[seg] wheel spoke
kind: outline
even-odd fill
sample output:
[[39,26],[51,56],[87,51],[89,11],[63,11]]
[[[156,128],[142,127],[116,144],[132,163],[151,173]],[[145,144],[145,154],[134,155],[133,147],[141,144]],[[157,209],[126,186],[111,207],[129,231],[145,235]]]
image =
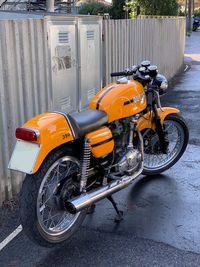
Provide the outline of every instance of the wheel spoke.
[[165,126],[165,131],[167,134],[167,139],[169,143],[168,147],[168,151],[167,154],[163,154],[160,150],[159,145],[159,139],[156,133],[148,129],[143,135],[144,141],[147,140],[148,145],[145,149],[144,154],[144,164],[146,169],[156,169],[161,168],[166,165],[174,159],[179,152],[183,144],[184,140],[183,135],[184,135],[183,130],[180,125],[174,121],[165,121],[164,128]]
[[59,196],[54,195],[58,192],[58,188],[60,185],[65,185],[65,181],[71,181],[71,182],[66,182],[68,192],[73,192],[74,186],[70,185],[73,179],[69,176],[78,171],[79,165],[76,161],[72,160],[68,157],[64,157],[57,161],[47,173],[44,178],[39,190],[38,199],[38,220],[44,231],[50,233],[48,234],[59,232],[67,231],[74,223],[77,219],[80,213],[73,215],[64,210],[60,210],[57,203],[57,199]]

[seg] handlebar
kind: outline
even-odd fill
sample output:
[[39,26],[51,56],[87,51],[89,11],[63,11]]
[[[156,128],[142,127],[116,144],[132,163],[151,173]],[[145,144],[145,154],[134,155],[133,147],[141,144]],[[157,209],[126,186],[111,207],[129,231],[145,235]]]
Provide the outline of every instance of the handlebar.
[[110,74],[111,76],[111,77],[126,76],[130,76],[134,74],[134,72],[132,71],[125,71],[121,72],[114,72]]
[[147,76],[143,75],[140,73],[136,74],[135,71],[125,71],[123,72],[117,72],[111,73],[111,77],[126,76],[132,76],[133,74],[133,78],[136,80],[146,82],[150,82],[151,80],[151,78],[148,74]]
[[120,72],[114,72],[110,74],[112,76],[110,77],[126,76],[133,76],[133,79],[138,81],[141,82],[148,83],[152,81],[155,77],[152,76],[147,73],[146,75],[138,71],[138,72],[134,69],[135,70],[128,69],[127,70]]

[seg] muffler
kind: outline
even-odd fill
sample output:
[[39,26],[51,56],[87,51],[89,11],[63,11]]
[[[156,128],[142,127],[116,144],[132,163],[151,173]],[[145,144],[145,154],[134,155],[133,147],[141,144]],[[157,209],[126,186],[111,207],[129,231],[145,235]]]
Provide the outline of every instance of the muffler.
[[65,207],[67,211],[73,214],[75,214],[97,202],[107,197],[108,196],[113,194],[128,186],[128,185],[142,173],[143,167],[143,163],[142,166],[138,172],[137,172],[132,176],[125,176],[123,177],[119,180],[115,180],[106,185],[104,185],[97,189],[95,189],[87,193],[85,193],[77,197],[72,199],[65,202]]

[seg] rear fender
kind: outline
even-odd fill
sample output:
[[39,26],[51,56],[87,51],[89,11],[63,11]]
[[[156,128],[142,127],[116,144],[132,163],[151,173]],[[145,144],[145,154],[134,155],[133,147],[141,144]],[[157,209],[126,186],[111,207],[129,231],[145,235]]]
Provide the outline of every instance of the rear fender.
[[66,117],[64,115],[57,113],[52,113],[48,112],[50,113],[44,113],[35,117],[24,124],[23,127],[30,128],[37,130],[38,130],[39,134],[39,139],[34,143],[38,143],[40,146],[40,150],[37,159],[33,168],[32,173],[36,173],[44,160],[50,152],[61,145],[74,140],[74,136]]
[[[154,130],[155,132],[155,123],[153,121],[153,114],[152,112],[148,112],[143,116],[138,119],[137,124],[137,131],[138,129],[141,133],[144,129],[149,129],[149,128]],[[167,107],[165,107],[161,110],[159,107],[157,110],[159,115],[161,119],[161,121],[162,125],[166,117],[167,116],[171,114],[175,114],[180,112],[181,111],[175,108]]]

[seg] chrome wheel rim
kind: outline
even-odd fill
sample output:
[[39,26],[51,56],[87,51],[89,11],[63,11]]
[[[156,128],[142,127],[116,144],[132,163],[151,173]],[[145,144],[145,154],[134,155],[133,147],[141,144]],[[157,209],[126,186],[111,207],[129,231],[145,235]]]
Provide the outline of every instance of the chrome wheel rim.
[[74,224],[78,218],[80,214],[80,212],[76,214],[71,214],[63,209],[59,205],[59,194],[60,186],[66,181],[66,185],[69,189],[69,196],[71,191],[73,191],[73,187],[74,185],[71,177],[79,172],[80,164],[78,160],[72,157],[63,157],[55,162],[49,169],[44,177],[40,186],[38,195],[37,200],[37,214],[38,222],[43,231],[47,234],[51,236],[56,236],[61,235],[69,230]]
[[[143,134],[144,142],[145,149],[144,147],[144,169],[147,170],[151,171],[156,170],[163,168],[164,168],[170,164],[179,154],[184,144],[184,131],[182,127],[178,122],[170,120],[166,120],[164,123],[164,128],[167,134],[167,139],[169,143],[167,154],[164,154],[160,151],[148,151],[147,153],[147,148],[148,146],[155,149],[156,145],[158,145],[159,141],[158,135],[156,133],[152,134],[149,133],[153,131],[151,129],[147,129]],[[150,138],[147,136],[151,136]]]

